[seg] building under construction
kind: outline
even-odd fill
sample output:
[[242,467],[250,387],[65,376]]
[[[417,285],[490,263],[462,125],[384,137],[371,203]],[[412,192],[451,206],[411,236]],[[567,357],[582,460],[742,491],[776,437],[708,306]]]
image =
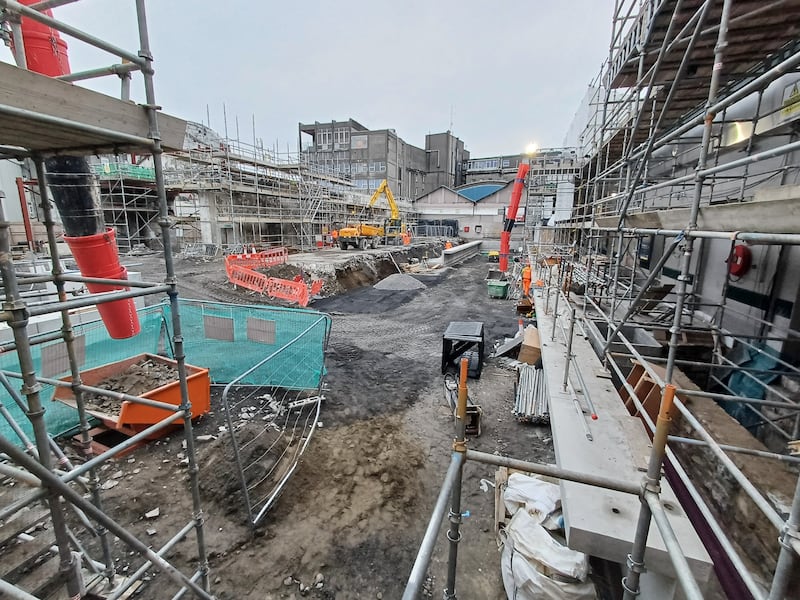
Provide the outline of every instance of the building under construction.
[[[446,267],[500,241],[500,265],[477,283],[458,278],[453,293],[427,309],[410,288],[394,288],[358,311],[323,312],[271,306],[262,295],[248,305],[179,300],[174,246],[211,257],[233,252],[231,267],[288,267],[289,246],[309,252],[302,267],[325,262],[332,230],[368,212],[369,157],[311,156],[345,141],[336,123],[299,127],[314,140],[296,158],[224,138],[158,110],[144,0],[135,0],[139,49],[125,50],[55,19],[50,9],[67,1],[0,0],[16,66],[0,62],[0,157],[16,182],[22,230],[12,229],[8,195],[0,215],[0,268],[4,298],[0,344],[0,550],[3,556],[0,596],[14,598],[215,597],[215,585],[243,598],[280,554],[297,571],[272,573],[268,596],[329,594],[322,571],[307,585],[293,574],[340,560],[360,573],[343,593],[360,594],[385,561],[390,584],[410,558],[397,541],[421,530],[421,511],[433,510],[412,567],[391,590],[408,600],[433,594],[444,569],[444,598],[456,598],[456,580],[502,579],[509,597],[528,593],[506,558],[470,551],[469,535],[510,530],[499,471],[491,517],[466,518],[494,482],[485,479],[462,501],[463,479],[486,465],[554,478],[559,507],[546,548],[580,553],[581,575],[553,577],[542,555],[528,582],[546,579],[550,597],[600,598],[586,577],[590,557],[594,578],[608,584],[601,597],[781,599],[800,597],[800,339],[800,140],[800,0],[615,0],[610,54],[580,107],[563,149],[471,160],[449,131],[424,158],[438,163],[433,190],[409,171],[399,198],[406,222],[445,225],[467,242],[446,249],[429,274],[430,294],[447,285]],[[525,429],[518,444],[479,447],[481,410],[466,390],[470,368],[495,432],[500,432],[504,404],[546,406],[555,460],[517,460],[535,436]],[[481,314],[477,301],[460,306],[465,316],[439,332],[437,319],[471,287],[498,286],[531,288]],[[318,440],[327,372],[346,400],[345,417],[321,430],[332,442],[308,464],[300,460]],[[120,64],[71,74],[61,33],[112,54]],[[146,247],[164,252],[155,281],[129,279],[115,251]],[[416,503],[414,494],[432,491],[428,481],[397,478],[402,465],[421,475],[443,447],[446,472],[438,496]],[[144,368],[150,389],[109,385],[112,366]],[[120,100],[69,83],[107,74],[121,78]],[[417,448],[403,427],[452,427],[456,434]],[[47,248],[46,267],[25,265],[15,255]],[[500,341],[481,381],[487,329]],[[132,75],[144,81],[145,104],[128,102]],[[399,299],[412,306],[400,321],[380,303]],[[150,506],[144,467],[150,485],[176,506]],[[444,384],[448,408],[422,401]],[[280,499],[292,477],[302,474],[300,493]],[[354,185],[352,162],[364,159],[368,172]],[[325,543],[322,534],[336,518],[346,525]],[[288,512],[308,494],[314,504],[305,514]],[[133,299],[157,294],[166,300],[137,308]],[[467,574],[457,566],[476,556],[485,561]],[[63,266],[64,243],[72,251],[77,270]],[[349,140],[371,132],[350,120]],[[197,437],[195,426],[213,418],[211,433]],[[519,349],[518,360],[500,361],[506,346]],[[427,249],[409,268],[429,267]],[[387,272],[405,277],[390,253]],[[307,542],[292,543],[304,526],[312,533]],[[333,493],[310,497],[314,485]],[[510,321],[512,337],[494,322]]]
[[[588,336],[615,378],[620,394],[653,432],[659,397],[668,384],[677,385],[677,413],[683,432],[667,452],[668,478],[699,531],[720,575],[722,563],[730,575],[720,577],[728,597],[781,598],[797,594],[797,528],[800,510],[796,471],[785,468],[786,454],[796,453],[800,422],[798,327],[800,323],[800,288],[795,274],[800,268],[800,238],[797,123],[800,116],[798,30],[800,2],[686,1],[616,1],[609,56],[582,103],[567,139],[585,159],[572,213],[551,230],[552,246],[534,246],[536,253],[559,255],[568,267],[560,269],[558,288],[586,291],[578,305],[589,324]],[[636,567],[642,556],[630,555],[628,575],[637,579]],[[750,523],[757,536],[743,532],[742,523]],[[768,472],[776,474],[775,482],[763,476]]]

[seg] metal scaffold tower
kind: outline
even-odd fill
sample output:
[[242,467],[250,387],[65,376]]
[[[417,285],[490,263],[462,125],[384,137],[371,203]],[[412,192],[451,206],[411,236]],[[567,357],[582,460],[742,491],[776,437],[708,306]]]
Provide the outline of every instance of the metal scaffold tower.
[[[800,112],[798,23],[800,3],[721,0],[616,1],[609,57],[584,101],[590,115],[579,136],[584,164],[571,217],[551,232],[561,264],[553,289],[580,292],[583,318],[603,327],[587,327],[625,397],[636,398],[634,368],[663,390],[677,384],[675,406],[690,435],[670,439],[666,455],[709,528],[709,545],[736,576],[717,574],[730,597],[787,598],[793,564],[797,564],[800,487],[787,500],[788,510],[767,499],[768,494],[749,480],[754,475],[737,464],[742,453],[769,455],[778,465],[795,464],[787,454],[800,436],[800,397],[795,390],[798,382],[799,293],[797,283],[784,275],[800,266],[800,221],[797,210],[800,145],[797,135]],[[701,482],[692,482],[685,469],[689,448],[699,444],[763,516],[764,528],[774,528],[781,544],[771,549],[771,565],[754,564],[745,559],[748,549],[728,528],[729,520]],[[700,398],[716,402],[773,451],[738,448],[717,440],[691,411]],[[665,356],[647,356],[631,336],[632,327],[663,343]],[[637,589],[642,545],[635,545],[626,581],[632,595]],[[642,504],[640,527],[646,540],[652,502]],[[530,247],[536,261],[550,254]],[[646,423],[655,432],[654,417]],[[797,480],[796,469],[787,474]]]
[[[17,438],[0,435],[0,451],[4,456],[3,477],[30,485],[33,489],[0,508],[1,520],[41,501],[46,502],[59,561],[57,581],[71,598],[84,598],[90,585],[109,598],[120,598],[152,568],[161,572],[159,581],[172,580],[177,598],[187,594],[210,600],[209,572],[199,488],[176,280],[170,244],[164,244],[165,281],[161,283],[128,281],[125,288],[68,299],[66,287],[70,281],[118,287],[119,279],[69,274],[62,270],[54,211],[52,207],[45,160],[54,155],[85,155],[133,152],[152,156],[152,209],[163,240],[169,239],[170,227],[162,157],[165,150],[181,150],[186,123],[158,112],[144,0],[135,0],[140,49],[130,52],[53,18],[46,9],[66,2],[51,1],[29,6],[10,0],[2,0],[0,6],[13,34],[17,67],[0,63],[0,84],[3,100],[0,104],[0,157],[30,160],[33,164],[52,266],[51,274],[26,277],[16,272],[9,249],[9,224],[0,214],[0,268],[4,292],[2,319],[13,331],[13,343],[4,344],[3,351],[17,353],[18,369],[0,371],[0,382],[10,398],[23,409],[29,423],[16,423],[5,408],[1,411]],[[94,454],[85,398],[88,393],[119,399],[121,393],[82,384],[80,351],[70,310],[156,294],[167,294],[172,311],[171,340],[180,386],[180,405],[169,408],[169,416],[104,452]],[[146,438],[172,425],[181,425],[185,442],[187,493],[192,497],[192,510],[185,525],[163,545],[155,548],[109,516],[104,509],[98,470],[107,462]],[[123,63],[60,77],[72,82],[112,73],[122,77],[121,101],[27,70],[20,18],[48,27],[122,59]],[[72,465],[47,430],[43,385],[72,388],[80,419],[80,442],[85,463]],[[50,379],[42,374],[32,352],[39,343],[63,341],[72,381]],[[173,547],[193,539],[195,548],[186,552],[196,557],[196,570],[186,575],[165,557]],[[20,292],[22,285],[47,282],[57,289],[57,300],[28,305]],[[142,565],[125,576],[116,572],[113,545],[117,539],[131,555],[138,554]],[[101,557],[93,560],[71,529],[74,515],[91,536],[98,538]],[[61,329],[52,334],[38,335],[31,322],[42,315],[60,315]],[[127,101],[131,73],[142,73],[145,101],[141,106]],[[8,582],[0,580],[0,595],[21,598],[33,597]],[[153,406],[152,400],[123,394],[127,402]],[[107,208],[111,213],[130,214],[126,199],[121,205]],[[34,108],[30,103],[31,97],[38,98]],[[32,440],[24,431],[33,431]],[[113,186],[107,193],[117,194]]]
[[[219,138],[212,144],[193,144],[192,148],[169,154],[166,175],[184,240],[216,245],[226,252],[239,251],[244,247],[292,246],[304,250],[313,249],[329,237],[331,230],[343,226],[366,208],[370,195],[354,187],[349,179],[309,160],[308,156],[288,153],[279,154],[236,140]],[[403,208],[408,211],[411,205],[404,201]]]
[[[622,566],[624,598],[644,597],[643,584],[653,558],[649,544],[658,532],[683,597],[700,599],[706,596],[673,523],[677,516],[662,493],[669,484],[712,559],[719,592],[727,597],[777,600],[797,597],[800,544],[800,456],[800,281],[800,159],[800,2],[733,0],[616,0],[608,58],[578,111],[585,118],[575,131],[581,168],[572,206],[561,217],[528,236],[528,255],[537,270],[536,311],[545,370],[556,363],[560,372],[548,374],[553,425],[556,396],[580,393],[595,414],[588,392],[592,380],[609,376],[629,415],[639,417],[652,442],[645,475],[637,481],[555,466],[484,455],[468,449],[458,417],[451,463],[403,598],[414,598],[422,586],[440,526],[450,501],[449,562],[445,597],[454,598],[460,519],[461,472],[465,461],[474,460],[559,478],[564,486],[570,481],[640,498],[634,533]],[[585,365],[573,348],[582,336],[604,364],[602,377]],[[579,407],[579,414],[591,449],[590,427]],[[593,518],[602,519],[603,508],[595,502]]]

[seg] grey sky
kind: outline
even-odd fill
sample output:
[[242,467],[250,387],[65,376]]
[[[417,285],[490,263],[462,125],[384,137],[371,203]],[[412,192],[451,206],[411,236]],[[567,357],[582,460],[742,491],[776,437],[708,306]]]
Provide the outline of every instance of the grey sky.
[[[156,63],[156,95],[165,112],[204,123],[208,104],[213,129],[223,132],[223,102],[227,107],[229,135],[234,136],[237,115],[241,140],[253,142],[252,120],[255,115],[256,133],[266,146],[296,149],[297,123],[353,118],[372,129],[393,128],[407,142],[423,146],[425,134],[450,129],[463,140],[473,156],[520,152],[530,140],[542,146],[560,146],[576,108],[608,52],[613,0],[404,0],[272,1],[148,0],[150,35]],[[84,0],[55,10],[55,16],[128,49],[138,48],[132,0]],[[117,61],[76,41],[68,40],[73,71],[105,65]],[[117,78],[91,83],[95,89],[118,94]],[[141,99],[141,78],[134,78],[135,99]],[[10,53],[3,48],[2,60],[11,61]]]

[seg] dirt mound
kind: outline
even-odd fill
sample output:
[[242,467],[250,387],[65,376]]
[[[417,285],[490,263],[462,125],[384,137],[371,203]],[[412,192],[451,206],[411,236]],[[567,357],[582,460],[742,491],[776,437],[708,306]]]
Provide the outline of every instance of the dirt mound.
[[326,401],[323,411],[323,419],[338,424],[379,415],[387,415],[407,408],[417,401],[420,391],[426,387],[436,374],[437,364],[424,363],[410,358],[393,355],[388,348],[384,351],[361,348],[344,342],[336,342],[330,345],[326,362],[328,366]]
[[[311,446],[284,493],[283,498],[269,518],[264,537],[256,540],[257,545],[269,547],[272,539],[281,540],[281,550],[257,570],[242,571],[236,556],[225,557],[213,568],[234,583],[238,573],[258,589],[283,590],[283,581],[288,577],[307,582],[335,556],[337,564],[353,559],[363,566],[349,576],[341,572],[326,579],[324,592],[345,598],[355,597],[347,592],[355,589],[363,589],[365,598],[374,598],[380,589],[386,597],[398,597],[413,562],[413,548],[419,538],[418,506],[424,493],[419,474],[424,465],[425,453],[404,430],[402,419],[395,417],[380,417],[348,426],[322,430]],[[385,561],[381,555],[387,546],[397,546],[391,561]],[[216,591],[222,597],[228,597],[219,586]],[[392,588],[397,594],[386,594]]]
[[380,290],[406,290],[423,289],[427,287],[424,283],[409,275],[396,273],[387,277],[374,285],[373,287]]
[[[214,502],[224,510],[226,514],[239,513],[243,519],[247,518],[238,471],[235,461],[233,445],[229,433],[225,432],[211,444],[201,447],[199,452],[202,472],[200,487],[205,498]],[[249,489],[258,486],[278,462],[285,445],[279,443],[282,433],[277,427],[259,422],[246,423],[236,434],[240,447],[240,459],[245,467],[245,475]]]

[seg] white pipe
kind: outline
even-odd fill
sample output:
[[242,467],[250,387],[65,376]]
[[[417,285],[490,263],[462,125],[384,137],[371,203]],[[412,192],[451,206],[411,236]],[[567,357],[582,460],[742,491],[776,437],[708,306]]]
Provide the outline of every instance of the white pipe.
[[2,579],[0,579],[0,596],[4,597],[6,596],[12,600],[38,600],[36,597],[18,588]]
[[38,478],[37,478],[26,471],[21,470],[5,463],[0,463],[0,474],[10,477],[20,482],[33,487],[40,487],[41,483]]

